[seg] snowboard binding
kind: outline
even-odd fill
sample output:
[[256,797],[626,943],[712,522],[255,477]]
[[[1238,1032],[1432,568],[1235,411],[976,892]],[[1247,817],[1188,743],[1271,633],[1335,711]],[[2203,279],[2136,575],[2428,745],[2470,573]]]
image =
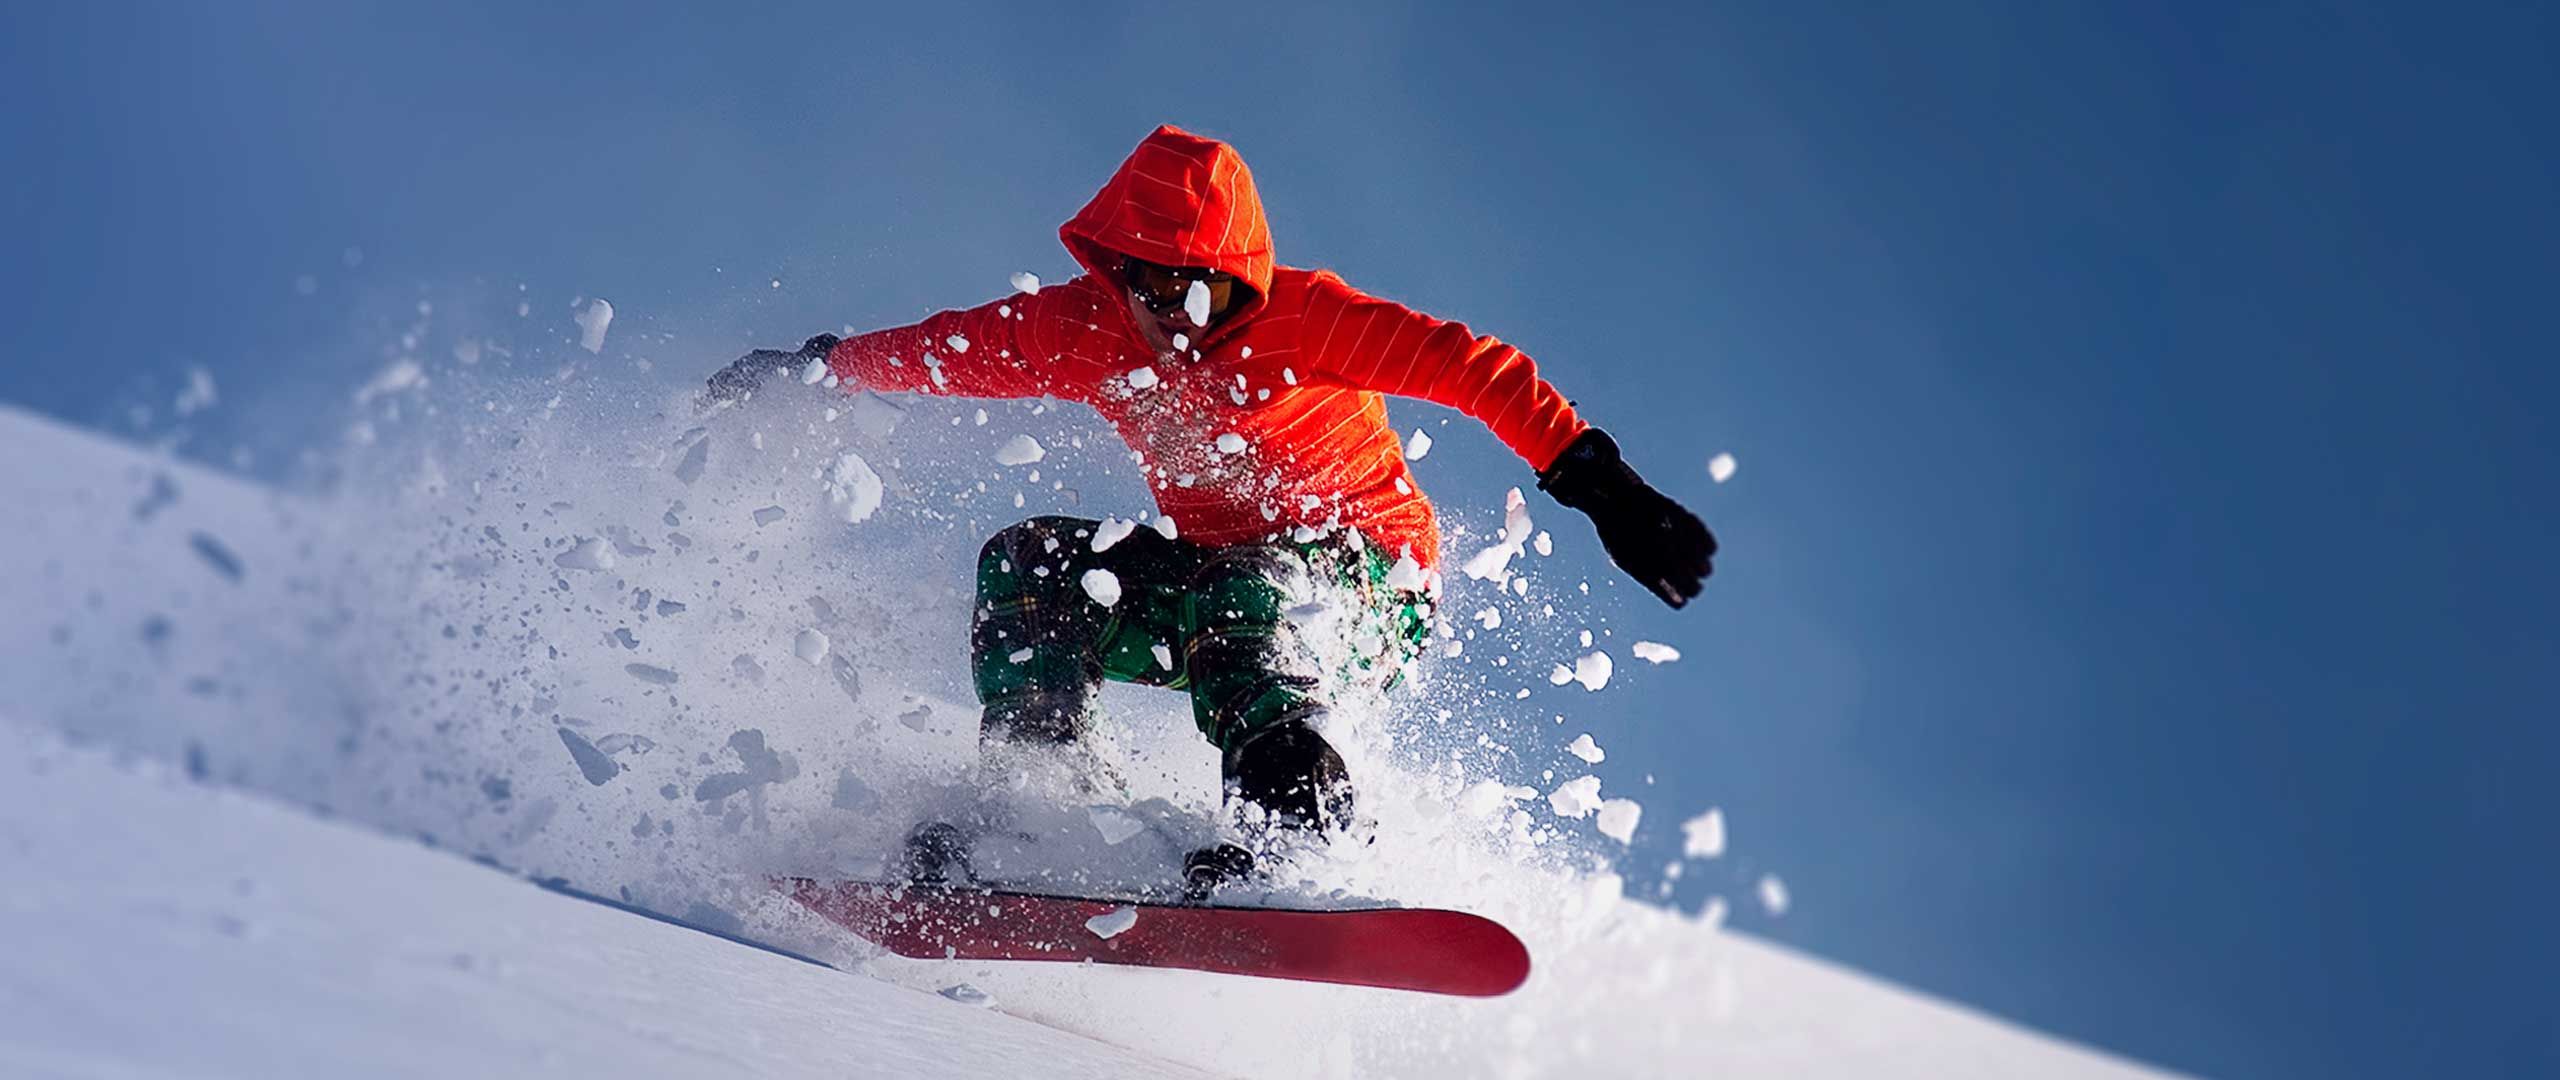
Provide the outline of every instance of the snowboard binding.
[[975,881],[969,859],[970,839],[961,829],[948,823],[928,822],[918,826],[908,834],[903,851],[901,870],[907,882],[918,886],[947,889],[967,886]]
[[1251,852],[1235,844],[1224,842],[1192,852],[1186,857],[1181,894],[1190,903],[1205,903],[1220,886],[1252,878],[1256,871],[1256,860]]

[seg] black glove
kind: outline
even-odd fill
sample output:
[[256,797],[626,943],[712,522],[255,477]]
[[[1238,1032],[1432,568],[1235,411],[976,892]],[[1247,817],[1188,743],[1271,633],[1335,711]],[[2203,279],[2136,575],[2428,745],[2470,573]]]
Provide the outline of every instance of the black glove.
[[705,407],[744,400],[766,380],[779,372],[798,368],[813,360],[823,359],[840,340],[834,334],[820,334],[809,338],[797,352],[769,349],[752,351],[712,375],[707,381],[702,402]]
[[1713,535],[1695,515],[1646,483],[1621,458],[1617,444],[1604,432],[1594,427],[1580,436],[1540,475],[1538,486],[1562,504],[1589,515],[1611,560],[1676,610],[1697,594],[1712,571],[1712,557],[1719,547]]

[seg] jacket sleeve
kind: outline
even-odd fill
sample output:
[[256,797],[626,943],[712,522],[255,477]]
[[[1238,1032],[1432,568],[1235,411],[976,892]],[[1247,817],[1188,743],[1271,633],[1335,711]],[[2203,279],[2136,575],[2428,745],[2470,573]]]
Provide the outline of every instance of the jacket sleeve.
[[1023,349],[1024,326],[1041,315],[1040,295],[1014,295],[971,308],[939,312],[915,324],[870,332],[841,340],[828,354],[827,366],[847,389],[992,398],[1034,397],[1049,394],[1066,395],[1058,365],[1032,362]]
[[1438,319],[1393,302],[1362,293],[1326,273],[1313,282],[1299,350],[1319,376],[1359,389],[1425,400],[1457,409],[1481,422],[1534,469],[1543,472],[1588,426],[1557,389],[1539,376],[1529,356],[1493,337],[1476,335],[1462,324]]

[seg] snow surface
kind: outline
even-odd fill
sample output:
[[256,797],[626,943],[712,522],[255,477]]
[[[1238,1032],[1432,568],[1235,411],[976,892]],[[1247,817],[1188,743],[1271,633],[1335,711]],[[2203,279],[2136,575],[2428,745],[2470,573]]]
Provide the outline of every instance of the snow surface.
[[572,897],[407,841],[309,817],[262,799],[194,783],[158,763],[127,764],[0,718],[0,904],[9,975],[0,979],[0,1075],[21,1076],[351,1077],[356,1076],[1186,1077],[1208,1075],[1133,1051]]
[[[761,395],[691,431],[683,402],[607,417],[542,403],[560,392],[549,385],[485,390],[511,422],[472,428],[371,402],[381,441],[348,450],[324,496],[287,496],[0,407],[0,455],[48,467],[0,472],[0,502],[20,512],[0,543],[0,634],[0,680],[19,716],[78,739],[339,818],[331,833],[424,858],[411,837],[935,994],[964,984],[996,1011],[1225,1074],[1262,1077],[1503,1075],[2116,1076],[2142,1070],[1719,928],[1724,911],[1762,917],[1740,868],[1698,918],[1629,900],[1599,822],[1599,777],[1567,798],[1586,816],[1558,818],[1526,777],[1479,765],[1502,752],[1553,760],[1563,732],[1498,730],[1427,707],[1518,684],[1499,640],[1466,655],[1494,684],[1463,677],[1435,699],[1428,679],[1399,707],[1344,700],[1328,723],[1380,821],[1374,844],[1321,856],[1272,900],[1316,904],[1362,895],[1481,912],[1521,932],[1539,965],[1521,992],[1486,1002],[1168,972],[890,958],[777,898],[769,873],[880,874],[904,828],[939,809],[977,754],[965,669],[969,565],[986,533],[1020,515],[983,492],[986,446],[958,402],[885,408],[870,427],[828,423],[817,394]],[[1096,888],[1166,879],[1215,796],[1217,764],[1179,695],[1133,692],[1106,700],[1091,749],[1128,783],[1126,798],[1063,800],[1054,785],[1010,809],[1050,847],[994,853],[996,865]],[[696,1001],[680,980],[636,990],[584,975],[573,990],[538,981],[539,955],[490,978],[527,992],[526,1017],[575,1016],[546,1033],[504,1023],[401,1029],[454,1061],[540,1061],[550,1075],[665,1046],[781,1045],[731,1036],[806,1007],[807,994],[717,981],[712,1033],[654,1022]],[[216,1046],[293,1060],[300,1001],[256,997],[265,967],[224,962],[173,973],[159,1013],[244,1003]],[[376,977],[448,925],[547,950],[554,934],[497,900],[446,898],[417,935],[331,935],[330,971]],[[150,865],[159,832],[205,848],[148,798],[118,791],[80,812],[102,829],[64,842],[115,854],[78,865]],[[0,921],[0,948],[46,959],[37,995],[126,999],[129,964],[69,965],[44,917]],[[897,496],[859,529],[824,511],[826,465],[852,449],[895,467]],[[229,863],[302,848],[299,813],[214,822]],[[1459,610],[1503,606],[1505,634],[1560,630],[1516,569],[1503,589],[1475,585]],[[158,909],[103,902],[81,915],[93,941],[127,933],[154,957],[184,952],[149,932]],[[453,418],[487,416],[469,382],[446,370],[410,390]],[[1,896],[65,857],[0,834]],[[1,1019],[0,1062],[80,1052]],[[172,1055],[150,1033],[175,1022],[153,1014],[86,1045]],[[613,569],[567,574],[551,560],[583,536],[616,555]],[[362,889],[392,855],[332,853],[325,862]],[[657,963],[656,945],[599,947],[594,963]],[[1145,826],[1110,845],[1094,803]],[[751,1065],[640,1068],[645,1074],[788,1072]],[[210,896],[233,879],[179,873],[167,881]],[[831,646],[792,663],[803,629]],[[908,1044],[870,1054],[895,1075]],[[791,512],[759,530],[751,513],[771,504]],[[1051,445],[1073,445],[1080,429],[1045,427]],[[65,895],[118,893],[73,881]]]

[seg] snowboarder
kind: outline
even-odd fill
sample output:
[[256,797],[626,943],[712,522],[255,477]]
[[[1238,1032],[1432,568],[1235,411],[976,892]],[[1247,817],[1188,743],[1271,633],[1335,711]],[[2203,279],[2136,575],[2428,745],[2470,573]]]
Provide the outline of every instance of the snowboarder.
[[[986,746],[1072,744],[1085,732],[1103,679],[1189,691],[1198,730],[1221,750],[1226,790],[1276,823],[1322,831],[1350,821],[1351,789],[1342,758],[1320,733],[1327,704],[1357,679],[1389,684],[1423,644],[1438,590],[1439,536],[1432,505],[1415,484],[1384,407],[1384,395],[1424,398],[1476,417],[1535,469],[1540,490],[1590,516],[1610,558],[1675,609],[1697,595],[1718,545],[1697,517],[1644,482],[1515,347],[1353,289],[1332,272],[1278,266],[1254,181],[1233,147],[1165,125],[1146,137],[1096,196],[1061,228],[1061,240],[1086,272],[1066,282],[847,339],[821,333],[796,351],[757,350],[710,378],[710,398],[735,402],[777,372],[821,361],[846,389],[1002,398],[1049,396],[1094,407],[1134,449],[1163,519],[1132,531],[1072,517],[1038,516],[998,531],[979,554],[971,654]],[[1315,589],[1348,598],[1351,658],[1327,660],[1292,618]]]

